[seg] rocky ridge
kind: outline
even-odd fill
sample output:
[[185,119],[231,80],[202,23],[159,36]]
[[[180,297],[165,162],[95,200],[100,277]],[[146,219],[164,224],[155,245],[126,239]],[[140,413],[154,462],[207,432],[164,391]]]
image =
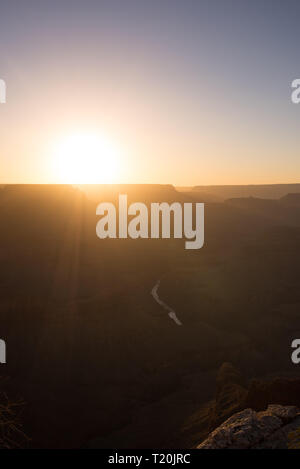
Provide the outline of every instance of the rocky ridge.
[[229,418],[212,432],[205,441],[198,446],[198,449],[284,449],[290,448],[291,449],[299,448],[300,438],[300,411],[297,407],[293,406],[269,405],[266,410],[257,412],[249,408],[236,413]]

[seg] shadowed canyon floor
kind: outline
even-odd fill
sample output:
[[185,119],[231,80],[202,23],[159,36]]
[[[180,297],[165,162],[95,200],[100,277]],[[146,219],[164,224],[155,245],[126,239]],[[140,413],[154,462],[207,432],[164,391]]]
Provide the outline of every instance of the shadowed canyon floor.
[[[202,195],[178,192],[171,186],[138,186],[93,188],[94,193],[87,196],[80,190],[67,186],[5,186],[0,191],[0,213],[2,228],[0,232],[0,307],[1,335],[7,342],[8,363],[1,366],[1,374],[6,375],[5,389],[12,398],[25,401],[21,414],[24,429],[31,439],[32,447],[83,447],[95,441],[99,447],[190,447],[200,442],[211,428],[211,409],[215,401],[217,372],[224,362],[231,362],[238,369],[246,370],[245,379],[298,372],[290,359],[290,343],[300,332],[299,303],[300,204],[293,198],[268,200],[244,199],[205,204],[205,246],[198,251],[184,251],[184,240],[98,240],[95,233],[96,220],[95,209],[100,200],[113,201],[126,190],[130,202],[139,200],[144,203],[201,200]],[[160,283],[156,293],[162,303],[171,306],[167,311],[151,295],[159,278]],[[175,313],[181,327],[167,315],[170,310]],[[217,416],[223,419],[226,413],[218,406]],[[243,394],[242,386],[233,393]]]

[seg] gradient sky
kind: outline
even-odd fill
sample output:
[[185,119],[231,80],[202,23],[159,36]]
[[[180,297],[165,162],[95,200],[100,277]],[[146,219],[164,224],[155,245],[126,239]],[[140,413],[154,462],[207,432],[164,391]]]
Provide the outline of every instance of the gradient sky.
[[138,0],[32,1],[11,1],[0,4],[0,77],[7,82],[7,105],[0,105],[0,183],[58,182],[50,169],[52,143],[73,132],[102,132],[122,148],[121,172],[117,182],[140,183],[172,183],[177,185],[267,183],[300,182],[299,136],[300,106],[291,104],[291,81],[300,76],[299,48],[300,0],[251,0]]

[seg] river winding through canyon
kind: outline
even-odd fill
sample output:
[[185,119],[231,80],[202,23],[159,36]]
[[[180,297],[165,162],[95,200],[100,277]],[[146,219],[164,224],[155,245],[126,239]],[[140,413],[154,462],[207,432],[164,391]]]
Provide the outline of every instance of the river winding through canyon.
[[178,318],[176,314],[172,309],[172,308],[168,306],[165,302],[160,299],[158,293],[158,289],[160,285],[160,280],[158,280],[154,287],[152,289],[151,294],[155,301],[162,307],[167,311],[168,311],[168,315],[178,326],[182,326],[182,323]]

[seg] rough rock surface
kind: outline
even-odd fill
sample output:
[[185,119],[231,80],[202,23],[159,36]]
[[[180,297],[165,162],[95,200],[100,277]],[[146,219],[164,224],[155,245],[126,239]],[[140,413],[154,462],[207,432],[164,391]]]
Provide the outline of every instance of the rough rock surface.
[[270,448],[275,449],[293,448],[293,438],[295,441],[295,436],[300,428],[300,411],[297,407],[293,406],[269,405],[266,411],[256,412],[251,409],[246,409],[233,415],[211,433],[207,439],[197,447],[200,449],[249,449]]

